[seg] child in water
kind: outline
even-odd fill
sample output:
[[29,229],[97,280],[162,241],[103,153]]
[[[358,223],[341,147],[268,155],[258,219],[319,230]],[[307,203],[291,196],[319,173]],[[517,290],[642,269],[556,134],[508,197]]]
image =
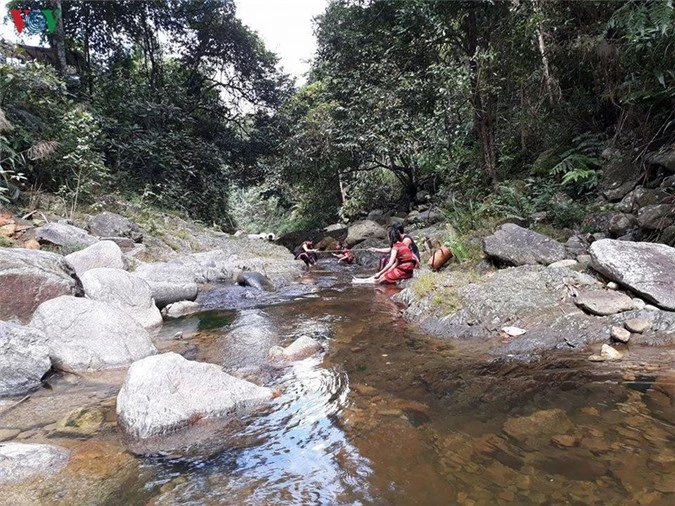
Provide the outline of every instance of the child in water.
[[344,246],[342,242],[337,242],[336,246],[336,250],[338,250],[338,253],[333,253],[332,255],[338,258],[338,263],[344,263],[349,264],[353,263],[354,259],[354,255],[350,249]]

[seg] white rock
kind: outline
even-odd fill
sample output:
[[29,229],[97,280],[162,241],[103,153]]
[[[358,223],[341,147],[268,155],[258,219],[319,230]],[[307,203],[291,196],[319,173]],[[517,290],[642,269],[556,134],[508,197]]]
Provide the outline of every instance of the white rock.
[[62,296],[42,303],[34,313],[31,326],[41,330],[46,336],[52,362],[55,367],[67,371],[84,371],[120,367],[157,352],[152,343],[148,332],[130,316],[109,304],[84,298]]
[[630,340],[630,332],[622,327],[616,326],[612,326],[610,333],[611,337],[616,340],[621,342],[626,343]]
[[627,320],[624,324],[627,330],[628,331],[641,334],[647,330],[652,327],[652,322],[644,318],[635,318]]
[[619,360],[623,358],[623,354],[607,344],[603,344],[601,350],[601,356],[608,360]]
[[650,301],[665,309],[675,310],[675,248],[663,244],[640,242],[633,242],[603,239],[590,244],[590,252],[593,259],[592,267],[610,279],[628,287]]
[[195,300],[198,293],[198,288],[193,271],[190,267],[173,263],[143,263],[138,266],[134,272],[134,274],[142,278],[150,285],[156,305],[160,308],[162,308],[171,303],[186,300]]
[[618,290],[619,286],[616,282],[613,282],[611,281],[606,284],[607,289],[612,290]]
[[91,299],[110,304],[129,315],[145,328],[154,328],[162,324],[162,316],[155,304],[149,284],[144,280],[121,269],[109,268],[97,268],[86,271],[81,277],[86,296]]
[[51,367],[46,337],[40,330],[11,323],[0,321],[0,395],[14,395],[23,394],[40,386],[42,377]]
[[646,305],[646,304],[642,299],[638,298],[633,298],[633,309],[636,310],[640,310],[645,309]]
[[316,340],[307,336],[302,336],[285,348],[279,346],[275,346],[271,348],[268,354],[268,362],[274,365],[284,365],[307,358],[319,352],[323,349],[322,345]]
[[82,276],[86,271],[97,268],[105,268],[124,269],[125,266],[122,252],[119,246],[115,242],[106,240],[98,242],[82,250],[67,255],[65,259],[73,268],[78,276]]
[[580,267],[580,263],[575,260],[571,259],[564,259],[550,264],[548,268],[570,268],[574,270]]
[[132,364],[117,399],[117,410],[118,422],[125,432],[137,438],[143,438],[170,433],[193,424],[198,420],[236,416],[247,412],[273,398],[273,391],[234,377],[226,373],[217,365],[190,361],[175,353],[167,353],[143,359]]
[[582,308],[593,314],[603,316],[614,314],[632,309],[633,305],[632,299],[623,293],[614,291],[592,290],[588,290],[580,294],[575,303]]
[[503,327],[502,330],[503,331],[510,336],[514,337],[522,335],[526,333],[526,330],[517,327],[511,326],[507,327]]
[[180,301],[168,305],[162,310],[162,314],[167,318],[177,318],[185,316],[199,312],[201,310],[201,306],[197,303],[192,301]]

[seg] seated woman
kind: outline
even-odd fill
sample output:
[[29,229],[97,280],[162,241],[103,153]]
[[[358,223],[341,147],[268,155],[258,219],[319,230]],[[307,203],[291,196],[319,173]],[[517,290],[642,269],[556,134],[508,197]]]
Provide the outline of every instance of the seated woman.
[[313,242],[309,240],[304,242],[294,249],[295,260],[301,259],[305,263],[308,270],[311,265],[315,265],[318,259],[317,250],[313,249]]
[[[394,230],[398,236],[398,240],[402,242],[411,249],[415,257],[416,264],[415,268],[420,267],[420,256],[419,249],[412,238],[404,233],[404,228],[402,223],[398,222],[392,225],[390,230]],[[388,261],[391,248],[368,248],[368,251],[388,254],[381,258],[379,267],[381,271]]]
[[390,254],[387,264],[377,273],[373,276],[368,278],[354,278],[352,283],[371,284],[395,283],[400,280],[412,278],[414,269],[417,261],[413,252],[406,244],[401,241],[398,231],[393,228],[389,232]]
[[344,263],[349,264],[353,263],[354,259],[354,255],[351,250],[343,245],[342,242],[337,242],[336,247],[337,253],[332,253],[333,256],[338,258],[338,263]]

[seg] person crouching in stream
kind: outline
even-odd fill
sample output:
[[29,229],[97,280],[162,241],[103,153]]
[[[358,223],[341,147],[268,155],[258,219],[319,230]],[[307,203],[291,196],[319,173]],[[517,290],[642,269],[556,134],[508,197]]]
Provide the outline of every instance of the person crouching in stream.
[[[411,237],[405,234],[403,224],[398,222],[391,226],[390,231],[395,231],[397,234],[398,240],[410,248],[414,255],[416,263],[415,267],[417,268],[421,265],[419,248]],[[385,253],[386,255],[380,259],[379,269],[382,270],[389,260],[391,251],[391,248],[372,248],[372,247],[367,250],[376,253]]]
[[404,279],[412,278],[414,269],[418,262],[412,250],[402,241],[398,231],[393,226],[389,232],[390,253],[388,262],[380,271],[373,276],[368,278],[354,278],[352,283],[361,284],[381,284],[388,283],[392,284]]
[[302,244],[295,248],[293,252],[296,260],[302,260],[305,264],[308,270],[311,266],[316,264],[318,257],[317,250],[313,249],[313,242],[308,240],[303,242]]
[[352,264],[354,260],[354,255],[350,249],[344,246],[342,242],[337,242],[336,247],[337,253],[331,253],[334,257],[338,258],[338,263]]

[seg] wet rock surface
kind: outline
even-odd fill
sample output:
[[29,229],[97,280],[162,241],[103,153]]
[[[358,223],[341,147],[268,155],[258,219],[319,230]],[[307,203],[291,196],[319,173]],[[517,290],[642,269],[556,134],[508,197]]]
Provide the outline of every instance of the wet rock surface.
[[14,320],[24,323],[28,322],[36,308],[44,301],[63,295],[82,295],[83,291],[80,283],[71,267],[64,260],[60,255],[36,250],[0,248],[0,308],[0,320]]
[[269,317],[262,310],[242,310],[229,327],[228,331],[219,339],[206,347],[202,354],[204,358],[211,357],[227,371],[231,371],[246,366],[263,366],[266,362],[267,354],[270,348],[279,344],[280,337]]
[[0,448],[0,486],[8,483],[19,482],[37,475],[43,476],[57,472],[67,464],[70,452],[64,448],[52,445],[40,444],[6,443],[1,443]]
[[238,274],[236,278],[236,282],[241,286],[249,286],[261,290],[271,291],[274,290],[274,286],[269,279],[266,278],[263,274],[256,272],[251,272],[245,271]]
[[316,340],[308,336],[301,336],[288,346],[284,348],[277,346],[270,349],[268,353],[268,362],[276,366],[282,366],[287,365],[293,362],[307,358],[323,350],[322,345]]

